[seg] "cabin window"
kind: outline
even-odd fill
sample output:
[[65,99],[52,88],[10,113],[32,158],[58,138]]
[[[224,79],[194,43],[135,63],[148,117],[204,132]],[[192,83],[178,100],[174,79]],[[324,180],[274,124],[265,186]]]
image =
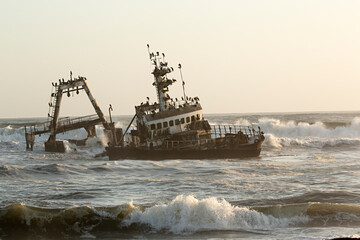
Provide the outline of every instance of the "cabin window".
[[191,121],[194,122],[195,122],[195,116],[193,116],[195,115],[191,116]]
[[151,130],[154,130],[155,128],[155,124],[151,124],[150,128],[151,126]]
[[163,122],[163,127],[166,128],[168,127],[168,122]]
[[174,121],[172,120],[170,120],[169,123],[170,126],[174,126]]
[[184,124],[185,123],[185,119],[183,118],[181,118],[181,123]]
[[201,115],[197,114],[197,120],[200,120],[200,116]]
[[175,122],[176,125],[179,125],[180,124],[180,120],[178,119],[176,119]]
[[186,117],[186,123],[189,123],[190,121],[190,117]]
[[162,128],[162,124],[161,123],[157,123],[157,129],[161,129]]

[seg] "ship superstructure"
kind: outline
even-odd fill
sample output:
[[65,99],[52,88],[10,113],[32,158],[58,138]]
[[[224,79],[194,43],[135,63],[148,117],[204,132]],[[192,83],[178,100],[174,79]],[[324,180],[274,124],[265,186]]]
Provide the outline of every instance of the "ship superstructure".
[[[186,96],[184,90],[184,97],[172,99],[168,94],[170,85],[176,82],[176,79],[168,77],[168,74],[175,70],[171,67],[169,67],[167,62],[164,61],[165,55],[163,54],[149,52],[150,59],[154,67],[152,73],[154,77],[153,85],[156,89],[158,103],[149,104],[149,99],[145,104],[141,104],[135,107],[136,113],[136,120],[138,131],[133,133],[133,135],[137,133],[140,143],[146,143],[147,148],[154,148],[162,146],[165,140],[177,138],[184,138],[190,140],[195,140],[210,135],[208,121],[203,120],[202,109],[198,97],[191,98]],[[181,71],[181,66],[179,63],[179,67]],[[183,87],[184,85],[184,81],[182,81]]]

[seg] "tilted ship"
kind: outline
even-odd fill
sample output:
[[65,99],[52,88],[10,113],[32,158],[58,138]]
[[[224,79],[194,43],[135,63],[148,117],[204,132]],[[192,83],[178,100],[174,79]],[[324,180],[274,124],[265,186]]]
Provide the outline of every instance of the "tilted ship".
[[[179,64],[184,96],[179,99],[170,98],[169,93],[169,87],[177,81],[167,75],[175,70],[165,62],[165,54],[153,53],[149,51],[149,56],[154,68],[152,72],[154,79],[153,85],[156,89],[157,98],[158,102],[150,103],[148,98],[146,103],[142,103],[135,107],[136,112],[128,127],[118,140],[109,142],[109,146],[105,148],[110,160],[125,159],[147,159],[151,160],[174,159],[211,159],[232,158],[255,157],[260,155],[261,149],[265,138],[263,133],[259,127],[250,126],[220,125],[213,126],[203,117],[202,108],[198,97],[188,97],[185,93],[184,82],[182,78],[181,65]],[[136,128],[129,130],[134,121],[136,121]]]

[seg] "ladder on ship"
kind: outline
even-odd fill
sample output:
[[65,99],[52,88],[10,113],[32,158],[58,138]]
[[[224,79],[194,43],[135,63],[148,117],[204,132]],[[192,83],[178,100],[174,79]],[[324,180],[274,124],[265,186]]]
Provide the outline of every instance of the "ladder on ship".
[[49,103],[48,120],[50,123],[50,119],[54,116],[55,112],[56,99],[56,93],[57,95],[59,85],[56,84],[56,86],[53,82],[52,86],[52,90],[50,99]]

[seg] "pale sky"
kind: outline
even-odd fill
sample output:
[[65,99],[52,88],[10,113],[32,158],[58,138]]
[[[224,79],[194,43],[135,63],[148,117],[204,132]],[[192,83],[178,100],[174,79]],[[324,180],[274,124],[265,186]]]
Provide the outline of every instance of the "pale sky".
[[[360,111],[360,1],[304,0],[295,1],[287,0],[217,0],[137,0],[128,1],[114,0],[0,0],[0,79],[1,83],[0,106],[0,118],[27,117],[47,117],[52,83],[61,78],[68,79],[70,69],[74,76],[85,76],[89,86],[103,111],[107,116],[109,103],[113,105],[115,115],[134,115],[134,107],[149,98],[157,102],[146,44],[150,44],[151,50],[165,53],[170,65],[176,69],[169,77],[178,79],[178,83],[170,87],[170,97],[182,96],[181,80],[177,65],[181,62],[187,95],[200,97],[204,113],[292,112],[305,111]],[[60,116],[81,116],[95,113],[84,91],[77,96],[64,98]]]

